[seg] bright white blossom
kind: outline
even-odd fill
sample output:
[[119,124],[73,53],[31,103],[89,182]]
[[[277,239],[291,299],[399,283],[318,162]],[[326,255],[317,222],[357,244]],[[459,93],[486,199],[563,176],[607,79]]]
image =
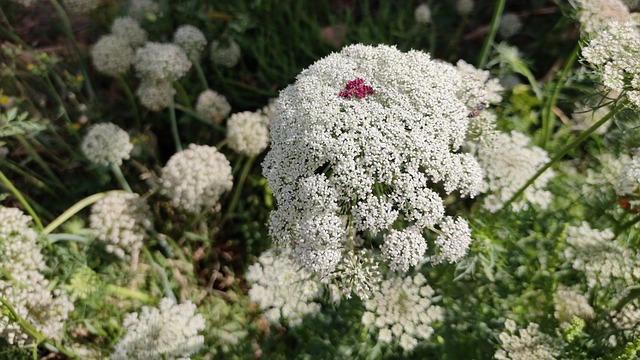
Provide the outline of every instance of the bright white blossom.
[[134,51],[129,42],[119,36],[113,35],[106,35],[101,37],[91,50],[91,56],[95,67],[100,72],[113,77],[118,77],[127,72],[134,60]]
[[90,228],[98,239],[106,243],[106,250],[122,259],[133,256],[138,253],[141,248],[149,230],[152,226],[152,218],[150,209],[148,205],[138,194],[121,192],[110,192],[107,196],[94,204],[91,209],[91,214],[89,218],[90,224]]
[[147,38],[147,34],[145,30],[141,28],[139,23],[134,19],[125,15],[124,17],[119,17],[114,20],[111,27],[111,33],[114,35],[119,37],[124,40],[133,48],[137,48],[141,46],[146,42]]
[[199,115],[217,124],[222,124],[223,119],[227,117],[231,110],[230,104],[224,96],[210,89],[208,89],[199,94],[195,108]]
[[235,41],[231,39],[227,39],[226,41],[219,41],[217,40],[212,42],[210,48],[210,55],[211,59],[214,64],[219,65],[230,68],[235,66],[238,62],[240,58],[241,54],[241,50],[239,46]]
[[100,0],[64,0],[64,4],[65,4],[67,8],[73,12],[81,14],[87,13],[97,8],[100,4]]
[[269,141],[269,135],[268,118],[257,112],[250,112],[246,111],[231,115],[227,122],[227,133],[226,137],[229,147],[236,152],[248,156],[256,156],[263,152],[268,147]]
[[277,323],[286,319],[289,325],[294,326],[301,324],[303,316],[317,314],[320,310],[320,304],[313,301],[322,294],[321,284],[313,278],[312,274],[302,269],[291,259],[289,251],[285,250],[280,253],[276,253],[271,249],[261,254],[257,262],[250,266],[245,277],[252,284],[248,294],[251,300],[257,303],[271,323]]
[[230,164],[226,157],[214,147],[203,145],[190,144],[188,148],[173,155],[164,166],[160,180],[163,194],[169,197],[173,205],[191,213],[199,213],[209,208],[215,210],[219,210],[219,200],[223,193],[231,190],[233,184]]
[[432,262],[437,263],[445,262],[454,263],[463,258],[466,254],[471,242],[471,231],[467,222],[465,219],[459,217],[454,220],[454,219],[446,215],[440,225],[440,233],[437,237],[434,242],[439,248],[439,252]]
[[363,314],[362,323],[371,330],[378,329],[378,341],[385,343],[397,342],[404,351],[411,351],[417,346],[419,340],[428,340],[434,332],[433,323],[443,320],[443,312],[442,308],[433,304],[434,290],[426,283],[426,279],[419,273],[413,277],[409,276],[405,278],[397,277],[391,278],[382,282],[379,290],[374,293],[372,297],[364,302],[367,311]]
[[141,104],[150,110],[155,111],[159,111],[170,106],[171,97],[174,96],[174,89],[169,81],[144,79],[140,84],[136,92]]
[[207,41],[203,33],[197,27],[190,25],[183,25],[178,28],[174,34],[173,42],[183,48],[189,57],[191,59],[195,61],[200,58],[201,53],[204,49],[207,43]]
[[365,249],[358,249],[353,252],[344,254],[338,263],[335,268],[334,274],[329,275],[325,280],[325,282],[333,281],[334,283],[330,285],[337,290],[338,300],[340,295],[344,295],[347,298],[351,298],[351,293],[355,294],[361,299],[368,299],[374,291],[378,289],[379,284],[382,280],[382,275],[379,267],[379,263],[372,251]]
[[411,267],[417,265],[423,258],[428,245],[420,229],[416,227],[410,227],[400,231],[392,230],[384,236],[384,243],[381,247],[381,251],[383,259],[388,262],[391,270],[397,270],[405,272]]
[[505,323],[505,330],[498,336],[501,343],[501,348],[495,353],[494,358],[497,360],[556,360],[560,354],[559,347],[554,339],[550,336],[541,332],[537,323],[529,323],[526,329],[519,329],[516,334],[516,326],[514,321],[509,319]]
[[113,123],[100,123],[92,126],[83,139],[81,149],[83,153],[92,163],[105,165],[112,164],[121,165],[124,160],[129,159],[133,146],[131,142],[128,133]]
[[148,42],[143,47],[136,49],[135,61],[134,65],[137,73],[141,78],[153,80],[170,81],[176,80],[185,75],[190,68],[192,64],[183,49],[176,44]]
[[594,309],[589,304],[588,300],[584,295],[562,285],[559,285],[554,296],[554,309],[555,307],[554,317],[561,323],[570,323],[574,315],[584,320],[591,320],[594,316]]
[[617,179],[614,183],[614,188],[618,196],[624,197],[627,196],[638,196],[638,189],[640,186],[640,156],[634,156],[622,163],[622,168],[621,168]]
[[176,304],[174,300],[163,298],[158,308],[144,306],[140,313],[132,313],[127,315],[122,323],[126,333],[116,344],[114,352],[111,356],[111,360],[123,360],[136,359],[141,360],[164,359],[188,359],[190,355],[197,353],[204,344],[204,337],[197,334],[205,329],[205,320],[203,316],[196,312],[196,306],[189,301],[182,304]]
[[[474,144],[476,156],[485,174],[485,179],[483,185],[483,191],[488,193],[483,202],[483,207],[489,211],[494,212],[502,208],[503,204],[511,198],[549,159],[548,155],[542,148],[529,146],[529,138],[525,135],[513,130],[511,134],[502,133],[496,134],[492,142]],[[554,172],[549,169],[536,179],[533,184],[525,190],[523,199],[517,199],[511,205],[512,211],[518,211],[528,208],[529,203],[537,205],[544,209],[551,203],[551,193],[543,189],[549,180],[554,176]]]
[[414,13],[415,21],[418,23],[425,24],[430,22],[431,20],[431,11],[427,4],[423,3],[419,5],[415,9]]
[[588,35],[596,34],[600,30],[606,25],[611,22],[618,22],[622,23],[631,21],[631,17],[627,7],[621,0],[575,0],[577,6],[578,18],[582,32]]
[[500,21],[499,31],[500,35],[504,38],[508,38],[513,36],[517,34],[522,28],[523,24],[518,15],[514,13],[504,13]]

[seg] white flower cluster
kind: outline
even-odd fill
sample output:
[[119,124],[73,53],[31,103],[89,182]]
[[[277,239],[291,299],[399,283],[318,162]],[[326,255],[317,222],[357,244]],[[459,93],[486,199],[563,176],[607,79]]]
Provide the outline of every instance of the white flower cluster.
[[143,20],[148,18],[152,18],[158,15],[159,11],[159,6],[155,1],[151,0],[131,0],[128,11],[128,15],[139,21],[143,21]]
[[210,146],[190,144],[188,148],[172,156],[162,170],[160,182],[162,187],[161,192],[170,198],[173,205],[191,213],[199,213],[211,207],[216,211],[219,209],[219,200],[222,194],[230,190],[233,185],[232,170],[229,162],[224,155],[215,148]]
[[175,32],[173,42],[183,49],[191,60],[194,61],[198,60],[207,43],[207,41],[203,33],[197,27],[190,25],[181,25]]
[[504,38],[508,38],[513,36],[520,32],[523,26],[522,22],[517,14],[513,13],[504,13],[500,21],[499,34]]
[[475,4],[473,0],[457,0],[456,3],[456,10],[460,16],[467,16],[473,11]]
[[395,339],[404,351],[411,351],[417,346],[419,340],[428,340],[434,332],[432,324],[443,319],[443,311],[439,306],[433,305],[432,300],[434,293],[433,289],[426,284],[426,280],[422,274],[418,274],[413,277],[409,276],[403,279],[399,277],[386,280],[382,282],[379,290],[374,293],[372,297],[364,302],[366,310],[362,317],[362,321],[365,326],[378,329],[378,341],[385,343],[390,343]]
[[470,107],[477,109],[484,109],[490,104],[499,103],[502,99],[501,93],[504,89],[500,84],[499,79],[491,79],[489,71],[478,69],[462,60],[458,60],[456,67],[461,74],[462,78],[461,88],[458,91],[458,97],[462,100]]
[[[501,133],[495,134],[492,142],[482,142],[472,145],[475,149],[476,157],[484,171],[485,177],[482,190],[489,193],[484,199],[483,207],[492,212],[498,211],[542,166],[549,161],[548,155],[542,148],[529,146],[530,139],[525,135],[514,130],[511,134]],[[545,208],[551,203],[551,193],[543,189],[549,180],[554,176],[554,172],[549,168],[534,183],[525,190],[523,199],[515,201],[511,204],[512,211],[519,211],[527,208],[529,203]]]
[[136,313],[127,314],[123,322],[123,326],[126,330],[124,337],[119,340],[111,357],[112,360],[123,360],[136,359],[141,360],[164,359],[189,359],[190,355],[197,353],[204,344],[204,337],[197,334],[205,329],[205,319],[200,313],[196,314],[196,306],[190,302],[179,304],[168,298],[162,299],[158,308],[144,306],[140,314]]
[[112,25],[110,34],[101,37],[91,50],[91,55],[95,67],[100,72],[113,77],[119,77],[126,73],[134,61],[135,55],[135,49],[141,45],[146,41],[147,34],[134,19],[127,17],[115,18]]
[[227,120],[227,133],[226,137],[229,147],[237,153],[251,157],[256,156],[263,152],[268,147],[269,141],[269,121],[267,117],[258,112],[252,112],[246,111],[234,114]]
[[170,97],[174,95],[174,90],[171,83],[166,81],[162,81],[143,79],[136,91],[136,93],[142,105],[143,105],[150,110],[155,111],[159,111],[168,107],[169,107],[171,99]]
[[73,12],[81,14],[87,13],[97,8],[100,4],[100,0],[64,0],[64,4],[65,4],[67,8]]
[[599,31],[582,51],[582,55],[587,62],[596,67],[601,74],[604,85],[614,91],[621,92],[625,90],[630,103],[640,108],[640,32],[634,23],[630,22],[623,23],[615,22],[610,22],[606,27]]
[[241,50],[238,44],[232,39],[228,39],[225,41],[219,41],[217,40],[212,42],[210,48],[210,56],[213,63],[219,65],[229,68],[234,67],[239,61],[241,54]]
[[81,149],[83,153],[92,163],[105,165],[114,164],[121,165],[124,160],[129,159],[133,146],[131,142],[128,133],[113,123],[100,123],[92,126],[83,139],[81,145]]
[[[323,275],[331,274],[343,255],[354,250],[345,242],[346,235],[352,230],[373,235],[383,233],[386,257],[393,260],[395,268],[404,269],[416,263],[426,247],[409,234],[390,233],[397,219],[404,218],[415,230],[395,230],[422,232],[428,229],[436,231],[436,226],[446,220],[442,196],[456,191],[462,196],[475,196],[482,182],[482,171],[476,160],[469,154],[459,152],[468,129],[469,114],[476,106],[480,98],[491,101],[497,98],[481,78],[485,74],[471,73],[446,63],[431,60],[428,54],[416,51],[403,53],[390,46],[352,45],[317,62],[300,74],[295,83],[281,92],[276,108],[277,113],[271,124],[271,148],[263,164],[263,170],[278,203],[278,209],[271,213],[270,233],[279,245],[292,248],[295,256],[304,266]],[[450,237],[459,244],[441,247],[441,253],[456,248],[456,254],[444,258],[459,258],[460,251],[471,240]],[[469,83],[485,90],[474,89],[474,96],[468,96]],[[412,244],[401,243],[412,238]]]
[[[73,311],[73,305],[66,293],[60,290],[49,291],[49,281],[45,279],[41,272],[46,266],[39,247],[36,242],[37,234],[30,226],[31,218],[15,208],[0,207],[0,271],[11,276],[9,280],[0,280],[0,296],[11,305],[19,316],[48,338],[59,339],[69,312]],[[3,310],[0,314],[0,337],[5,338],[10,345],[24,346],[31,340],[21,327]]]
[[228,116],[231,110],[230,104],[224,96],[210,89],[201,92],[197,100],[196,107],[196,112],[203,117],[212,121],[217,124],[221,124],[224,118]]
[[617,243],[613,232],[608,229],[600,231],[591,228],[587,222],[582,222],[581,226],[568,226],[566,230],[566,238],[567,246],[564,251],[565,257],[574,269],[584,273],[589,288],[610,286],[614,281],[619,280],[626,285],[630,285],[640,279],[640,265],[637,259],[637,255],[631,250]]
[[422,3],[415,8],[414,15],[415,21],[420,24],[425,24],[430,22],[431,20],[431,11],[430,9],[426,3]]
[[337,300],[342,294],[347,298],[351,298],[351,293],[355,294],[361,299],[368,299],[377,289],[382,279],[382,275],[380,271],[379,264],[374,255],[369,249],[357,249],[352,252],[344,254],[338,263],[335,268],[334,274],[330,275],[326,280],[334,279],[336,284],[330,284],[336,290]]
[[631,16],[627,7],[621,0],[576,0],[578,15],[578,19],[581,26],[581,31],[589,35],[595,34],[610,22],[618,22],[622,23],[632,21]]
[[619,311],[613,311],[611,312],[613,324],[617,330],[621,332],[621,335],[627,338],[626,340],[633,339],[637,339],[640,334],[640,306],[639,308],[636,300],[632,302],[628,303]]
[[559,285],[554,295],[554,305],[555,309],[554,316],[560,323],[570,323],[575,315],[585,321],[594,318],[594,309],[589,304],[588,300],[584,295],[562,285]]
[[499,336],[501,344],[501,348],[495,353],[494,358],[497,360],[556,360],[561,353],[553,338],[539,330],[539,325],[535,323],[529,323],[526,329],[519,329],[516,335],[516,323],[509,319],[505,321],[505,330]]
[[638,190],[640,186],[640,156],[634,156],[623,163],[617,180],[614,184],[614,188],[618,196],[624,197],[627,196],[638,196]]
[[257,303],[271,323],[276,323],[286,319],[289,325],[296,326],[302,322],[304,316],[316,314],[320,311],[320,304],[313,301],[321,295],[322,288],[319,282],[312,278],[312,274],[302,269],[291,259],[289,251],[285,250],[278,254],[271,250],[262,253],[257,262],[248,267],[246,278],[252,284],[248,294],[251,300]]
[[111,27],[111,33],[116,36],[120,38],[125,40],[131,47],[135,49],[143,45],[147,40],[147,34],[145,30],[141,28],[140,24],[134,19],[125,15],[124,17],[119,17],[114,20]]
[[91,209],[91,214],[89,218],[90,224],[90,228],[98,239],[106,243],[106,250],[122,259],[132,256],[138,253],[143,245],[143,242],[152,226],[152,217],[150,209],[147,203],[136,194],[121,192],[110,192],[107,196],[94,204]]

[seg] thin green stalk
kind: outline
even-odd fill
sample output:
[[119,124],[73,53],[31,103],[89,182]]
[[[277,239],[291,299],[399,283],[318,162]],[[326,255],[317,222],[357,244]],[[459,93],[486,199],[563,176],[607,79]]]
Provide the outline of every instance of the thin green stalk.
[[[183,106],[189,109],[192,109],[191,102],[189,96],[184,87],[180,82],[174,80],[173,84],[174,88],[177,92],[177,94],[180,100],[183,104]],[[175,100],[174,103],[175,105]]]
[[175,106],[175,102],[173,94],[171,94],[170,97],[170,102],[169,104],[171,128],[173,139],[175,143],[176,149],[177,152],[181,152],[183,149],[180,141],[177,123],[176,119]]
[[15,135],[16,138],[25,149],[31,158],[36,162],[55,184],[55,185],[59,187],[64,188],[64,186],[60,180],[53,172],[47,163],[42,158],[39,154],[27,140],[24,136],[20,135]]
[[26,211],[30,214],[39,230],[43,230],[43,225],[40,219],[33,209],[20,192],[11,182],[4,174],[0,169],[0,179],[5,185],[16,197],[24,207]]
[[89,243],[89,239],[86,237],[81,235],[65,233],[61,233],[59,234],[50,234],[46,236],[49,245],[61,241],[66,241],[77,242],[86,244]]
[[118,76],[117,79],[121,87],[124,91],[130,104],[134,111],[136,123],[135,123],[137,131],[141,131],[141,121],[139,111],[135,97],[131,89],[125,80],[120,76]]
[[176,297],[172,290],[166,273],[162,267],[156,263],[150,251],[146,247],[142,247],[143,251],[148,260],[152,266],[156,271],[160,277],[164,288],[166,297],[176,301]]
[[614,115],[627,106],[628,100],[622,101],[600,120],[584,131],[573,141],[564,147],[548,162],[542,167],[517,191],[514,194],[502,207],[496,214],[503,211],[508,208],[510,204],[522,195],[527,188],[537,180],[542,174],[571,150],[573,149],[581,143],[602,125],[613,117]]
[[542,114],[542,126],[543,134],[540,146],[544,149],[546,149],[547,144],[551,137],[551,135],[555,118],[554,114],[552,110],[555,107],[559,93],[562,88],[569,73],[577,59],[580,49],[580,44],[577,44],[572,51],[569,57],[565,63],[563,69],[558,78],[552,94],[545,103]]
[[110,167],[116,178],[118,182],[123,189],[124,190],[130,193],[134,193],[133,192],[131,188],[123,174],[121,169],[120,166],[114,163],[110,163]]
[[243,167],[238,181],[230,204],[226,211],[221,223],[224,223],[232,214],[238,202],[242,192],[245,183],[254,161],[256,157],[249,157],[246,161]]
[[41,343],[46,337],[41,333],[31,324],[25,320],[19,315],[17,313],[11,304],[7,301],[4,298],[0,297],[0,303],[6,311],[2,311],[3,314],[8,315],[10,319],[14,321],[31,337],[35,339],[36,343]]
[[497,2],[493,15],[489,31],[485,39],[480,55],[477,66],[479,69],[483,69],[485,67],[488,60],[490,50],[493,44],[500,24],[500,20],[505,6],[506,0],[497,0]]
[[46,227],[42,231],[42,235],[48,235],[54,230],[70,218],[86,207],[93,204],[107,196],[110,192],[101,192],[103,193],[98,193],[85,198],[73,205],[59,216],[59,217],[55,219]]
[[[10,170],[14,172],[18,175],[22,177],[27,181],[31,183],[39,189],[45,191],[51,195],[56,196],[60,195],[53,190],[40,178],[40,174],[34,174],[32,170],[15,164],[5,158],[0,158],[0,167],[5,167]],[[30,171],[26,171],[26,169]]]
[[202,90],[206,90],[209,89],[208,81],[207,80],[200,64],[199,59],[193,59],[192,62],[196,70],[196,72],[201,83],[204,89]]
[[107,290],[112,294],[132,299],[138,300],[146,304],[156,304],[158,300],[154,297],[145,293],[138,291],[129,289],[111,284],[107,285]]

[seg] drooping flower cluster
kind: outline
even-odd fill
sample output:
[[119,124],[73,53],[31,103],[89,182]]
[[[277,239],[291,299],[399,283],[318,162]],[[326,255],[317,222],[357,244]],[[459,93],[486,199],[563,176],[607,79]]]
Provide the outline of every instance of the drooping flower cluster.
[[290,252],[285,250],[278,254],[271,250],[262,253],[257,262],[249,267],[245,278],[252,284],[248,294],[252,301],[256,302],[271,323],[277,323],[283,320],[287,321],[289,325],[295,326],[301,323],[304,316],[311,315],[318,313],[321,307],[319,303],[313,301],[322,294],[322,288],[319,282],[313,278],[312,274],[299,267],[290,257]]
[[[494,212],[502,208],[503,204],[511,198],[549,159],[548,154],[541,148],[528,146],[530,139],[524,134],[514,131],[510,134],[500,133],[496,134],[492,142],[481,142],[474,146],[477,159],[484,171],[485,175],[483,190],[488,193],[483,203],[483,207],[489,211]],[[523,199],[516,199],[511,205],[512,211],[519,211],[527,208],[530,203],[545,208],[551,203],[551,193],[543,189],[549,180],[554,176],[554,172],[549,169],[536,179],[534,183],[525,190]]]
[[234,67],[238,62],[240,58],[241,54],[241,50],[238,44],[232,39],[226,39],[222,41],[217,40],[212,42],[210,46],[210,55],[211,59],[214,64],[223,66],[229,68]]
[[84,155],[93,163],[97,164],[108,165],[112,163],[120,166],[124,160],[129,159],[133,146],[131,142],[128,133],[113,123],[100,123],[92,126],[83,139],[81,149]]
[[135,49],[143,44],[146,40],[147,34],[134,19],[127,17],[122,17],[114,20],[111,29],[112,33],[101,37],[91,50],[91,55],[94,65],[98,71],[107,75],[115,77],[119,77],[126,73],[134,61],[135,55]]
[[611,22],[616,22],[623,23],[632,21],[631,16],[627,7],[621,0],[576,0],[578,17],[582,32],[588,35],[596,34],[600,30],[606,25]]
[[123,327],[127,332],[115,346],[115,351],[111,356],[111,360],[145,359],[188,359],[190,355],[197,353],[204,344],[204,337],[197,334],[205,329],[205,320],[202,315],[196,313],[196,306],[189,301],[182,304],[176,304],[174,300],[167,298],[162,299],[158,308],[144,306],[139,314],[135,313],[128,314],[123,321]]
[[[36,241],[37,233],[30,226],[31,218],[15,208],[0,207],[0,273],[10,274],[10,280],[0,280],[0,297],[11,305],[17,314],[28,323],[32,325],[41,333],[50,339],[60,339],[61,333],[69,312],[73,311],[73,304],[62,290],[49,290],[49,282],[42,273],[46,266],[42,256],[41,250]],[[6,311],[0,311],[0,337],[5,338],[10,345],[24,346],[32,340],[17,322]]]
[[207,41],[203,33],[197,27],[190,25],[181,25],[175,32],[173,42],[183,49],[192,61],[197,61],[200,57],[201,53],[204,49],[207,43]]
[[505,321],[505,330],[499,336],[501,344],[501,348],[495,353],[494,358],[497,360],[556,360],[560,354],[560,350],[554,339],[550,336],[541,332],[537,323],[529,323],[526,329],[519,329],[516,334],[517,326],[513,320],[509,319]]
[[190,144],[188,148],[172,156],[162,170],[161,181],[161,192],[170,198],[173,205],[191,213],[199,213],[209,208],[215,211],[219,210],[219,200],[222,194],[230,190],[233,185],[232,170],[229,162],[224,155],[215,148],[210,146]]
[[147,203],[136,194],[121,192],[111,192],[104,198],[100,200],[92,206],[89,219],[90,223],[90,228],[98,239],[106,243],[106,250],[122,259],[136,255],[143,246],[143,242],[152,226],[151,213],[150,209]]
[[584,320],[591,320],[594,316],[594,309],[589,305],[588,300],[584,295],[562,285],[559,285],[554,296],[554,305],[555,309],[554,316],[560,323],[570,323],[574,315]]
[[262,115],[258,112],[250,112],[247,111],[233,114],[227,121],[227,139],[229,147],[236,152],[248,156],[256,156],[263,152],[268,147],[269,141],[269,133],[268,118]]
[[[296,82],[281,93],[276,108],[277,113],[271,124],[271,149],[263,164],[264,172],[278,203],[278,209],[271,213],[270,234],[280,245],[291,247],[294,255],[304,266],[325,276],[333,272],[341,257],[359,247],[344,241],[351,230],[373,235],[381,234],[385,244],[385,255],[399,270],[415,265],[423,256],[426,246],[419,243],[405,244],[405,240],[414,237],[390,231],[409,231],[421,234],[427,230],[435,230],[446,219],[442,195],[456,192],[463,196],[474,196],[479,190],[482,180],[482,172],[478,163],[471,155],[460,152],[469,124],[469,113],[482,101],[489,102],[499,98],[483,78],[448,64],[431,60],[428,54],[416,51],[402,53],[393,47],[352,45],[317,62],[299,75]],[[446,241],[460,242],[451,246],[440,243],[443,259],[459,259],[471,239],[450,237]],[[411,230],[394,228],[394,223],[400,218],[406,219]],[[474,96],[467,96],[473,83],[479,90],[474,89]],[[355,89],[360,89],[363,96],[358,96]],[[344,96],[351,90],[355,96]],[[446,254],[451,248],[456,254]]]
[[417,346],[419,341],[429,339],[434,332],[433,323],[443,320],[443,309],[433,304],[432,299],[434,295],[433,289],[426,284],[426,280],[422,274],[418,274],[413,277],[409,276],[405,278],[391,278],[382,282],[378,291],[374,293],[372,297],[364,302],[366,310],[362,317],[363,324],[371,330],[378,329],[378,341],[385,343],[396,342],[406,351],[411,351]]
[[197,100],[196,109],[199,115],[217,124],[221,124],[224,118],[228,116],[231,110],[231,107],[225,96],[208,88],[200,94]]

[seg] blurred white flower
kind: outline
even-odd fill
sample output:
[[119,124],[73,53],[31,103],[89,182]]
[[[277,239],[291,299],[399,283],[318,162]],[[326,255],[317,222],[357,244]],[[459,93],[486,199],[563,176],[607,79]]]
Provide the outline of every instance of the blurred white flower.
[[210,120],[214,123],[221,124],[223,119],[227,117],[231,110],[231,107],[226,98],[222,95],[210,89],[207,89],[200,94],[197,100],[196,107],[196,112],[206,119]]
[[227,122],[227,139],[229,147],[237,153],[248,156],[256,156],[263,152],[268,147],[269,141],[269,137],[268,118],[256,112],[250,112],[247,111],[231,115]]
[[83,153],[92,163],[105,165],[112,164],[121,165],[124,160],[129,159],[133,146],[131,142],[128,133],[113,123],[100,123],[92,126],[84,137],[81,145],[81,149]]

